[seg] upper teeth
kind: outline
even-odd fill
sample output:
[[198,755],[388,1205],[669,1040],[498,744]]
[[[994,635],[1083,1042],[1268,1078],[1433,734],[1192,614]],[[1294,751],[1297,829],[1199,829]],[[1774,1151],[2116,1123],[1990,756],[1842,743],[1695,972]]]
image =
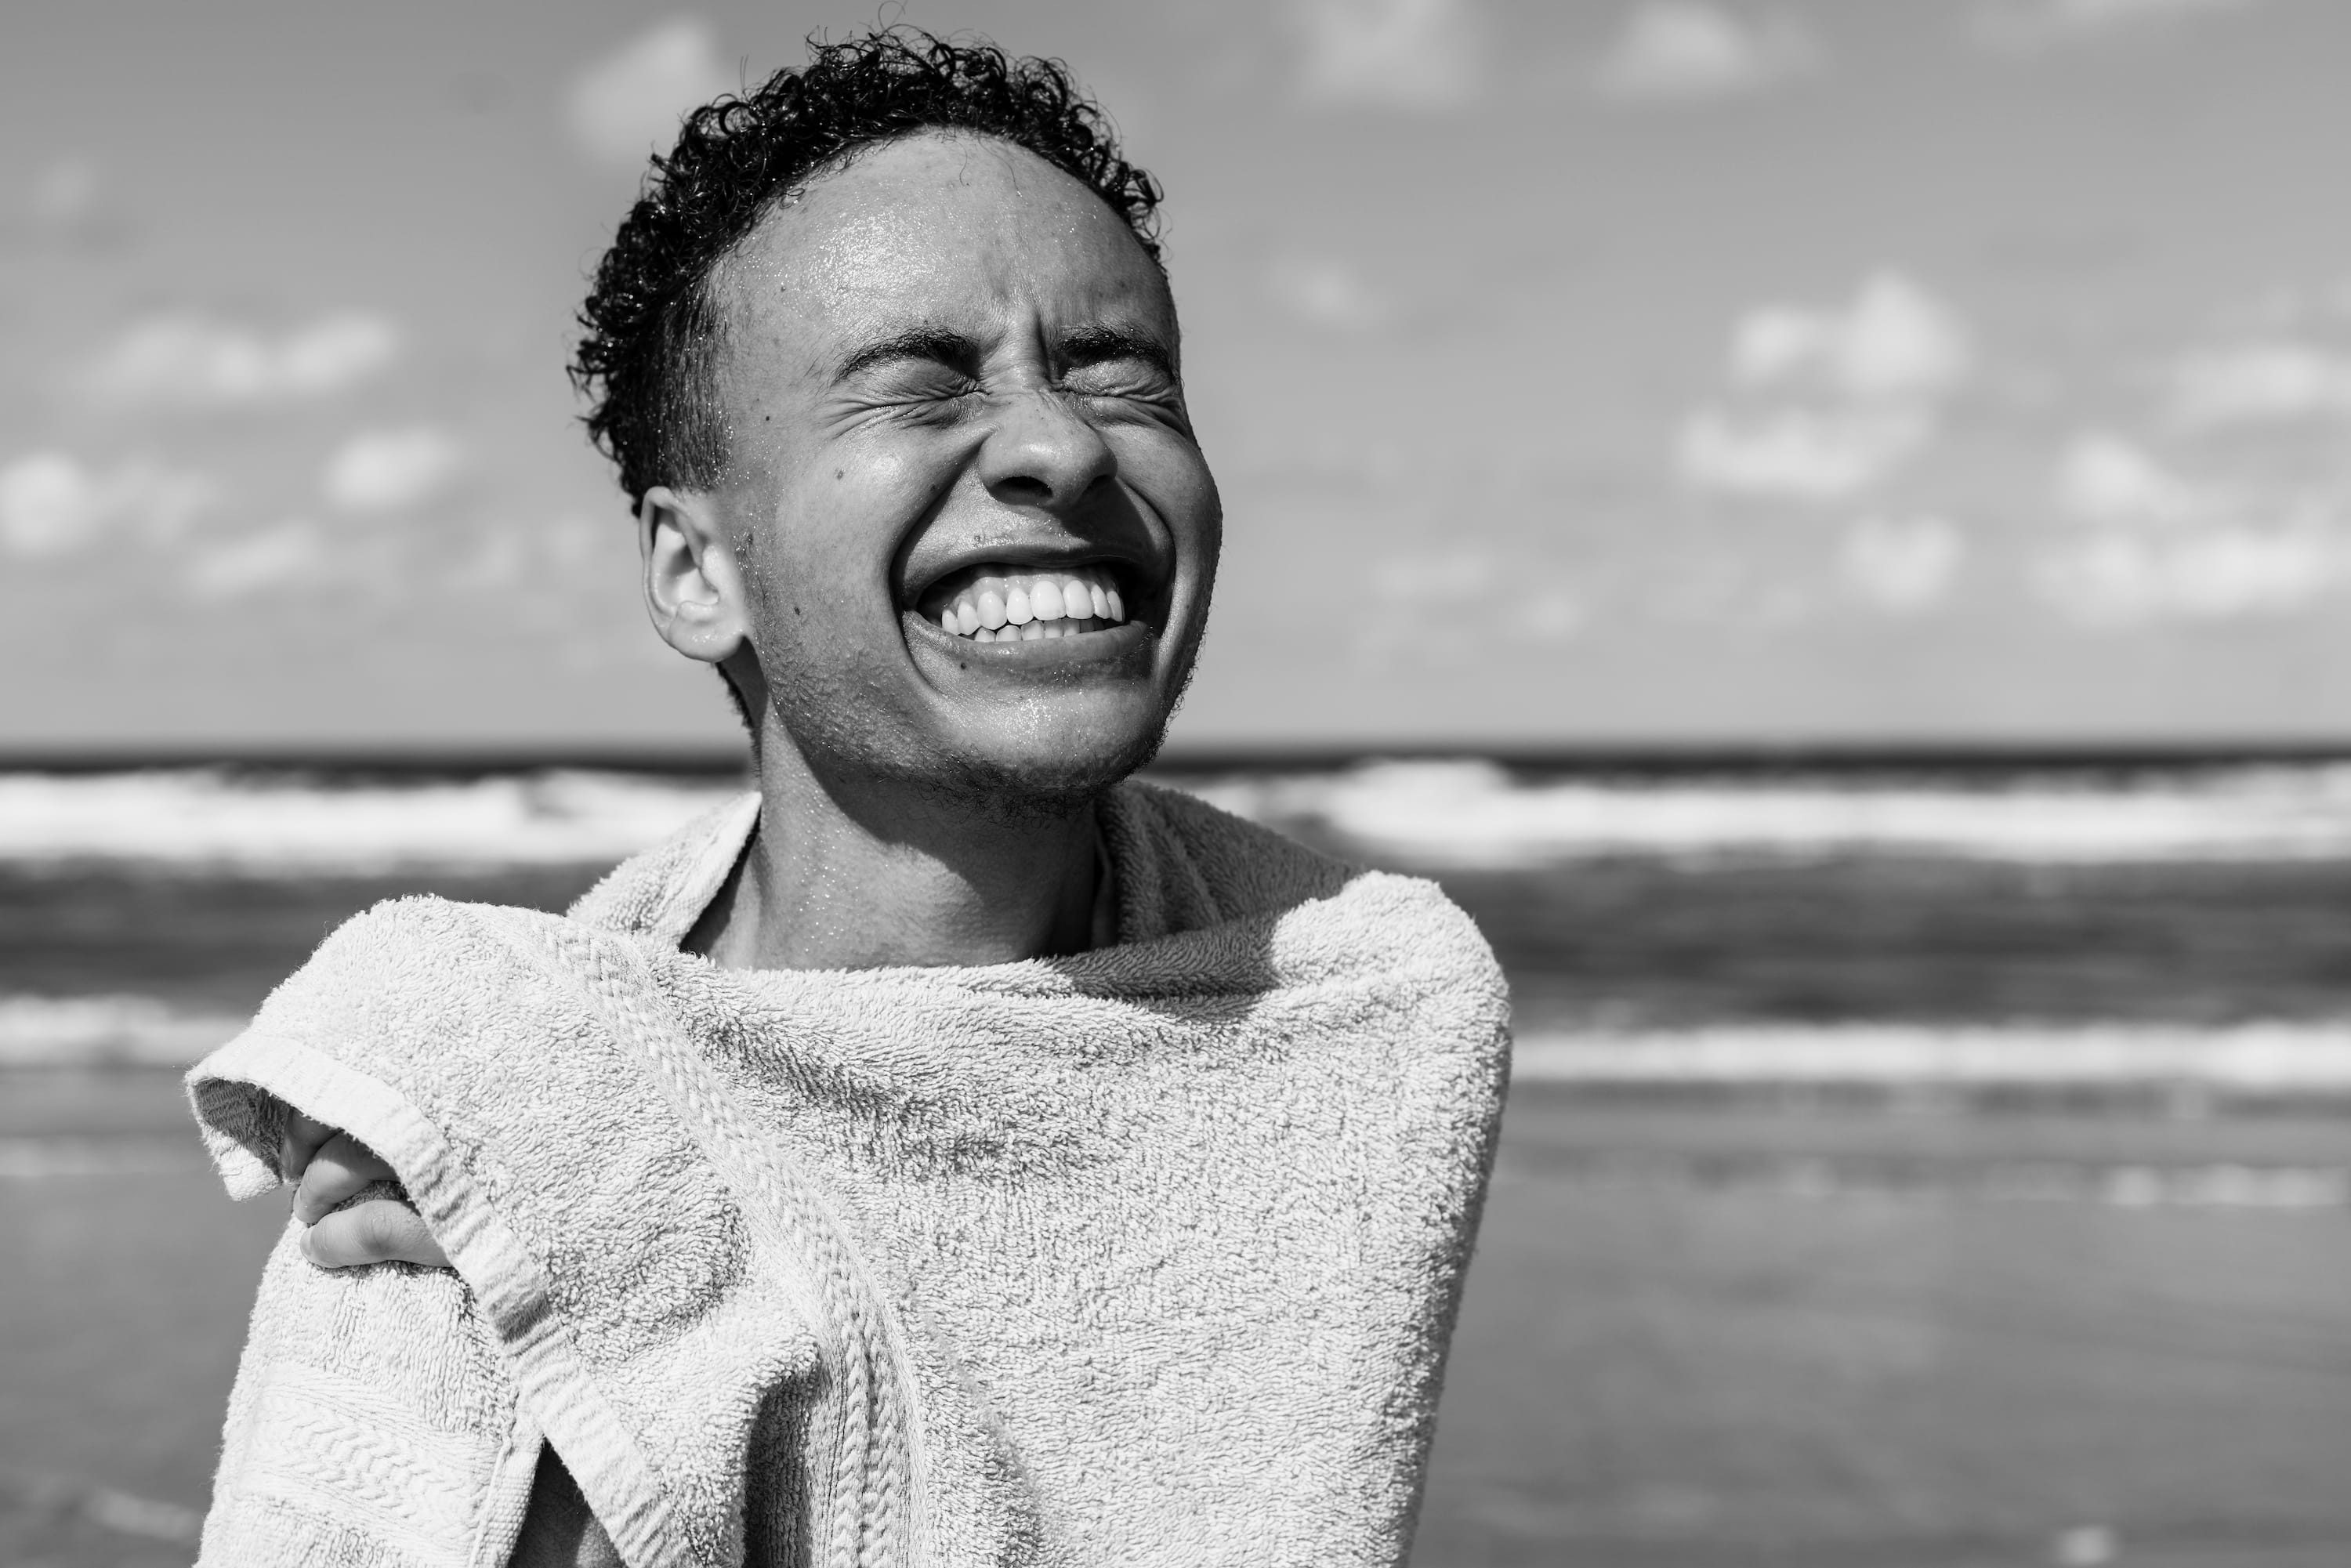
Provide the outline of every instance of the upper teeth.
[[1085,568],[1055,572],[979,571],[934,613],[942,630],[978,641],[1034,640],[1094,631],[1105,625],[1123,622],[1127,616],[1119,590],[1101,569]]

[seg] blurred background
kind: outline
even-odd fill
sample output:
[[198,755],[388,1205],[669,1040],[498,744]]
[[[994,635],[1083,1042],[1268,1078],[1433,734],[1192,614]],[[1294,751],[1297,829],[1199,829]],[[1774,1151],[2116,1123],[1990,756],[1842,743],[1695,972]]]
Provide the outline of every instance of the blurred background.
[[1227,497],[1229,545],[1209,649],[1161,775],[1349,856],[1441,877],[1511,970],[1520,1050],[1502,1155],[1442,1416],[1419,1564],[2107,1564],[2288,1568],[2351,1563],[2351,206],[2338,195],[2351,116],[2351,9],[2316,0],[1212,0],[717,5],[16,3],[0,21],[0,1565],[185,1562],[273,1206],[231,1207],[203,1167],[175,1080],[349,913],[413,890],[552,906],[740,780],[738,733],[716,685],[646,633],[625,505],[581,436],[561,369],[583,278],[681,110],[799,59],[805,35],[898,20],[1068,59],[1162,182],[1194,412]]

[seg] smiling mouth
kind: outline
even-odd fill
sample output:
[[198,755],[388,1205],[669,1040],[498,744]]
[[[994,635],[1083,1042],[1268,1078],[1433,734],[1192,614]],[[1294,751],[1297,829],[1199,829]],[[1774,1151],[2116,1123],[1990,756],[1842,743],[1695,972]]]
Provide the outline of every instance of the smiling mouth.
[[918,610],[923,618],[949,634],[981,643],[1059,639],[1103,632],[1127,622],[1127,608],[1113,570],[1100,564],[1043,570],[985,564],[953,574],[925,592]]

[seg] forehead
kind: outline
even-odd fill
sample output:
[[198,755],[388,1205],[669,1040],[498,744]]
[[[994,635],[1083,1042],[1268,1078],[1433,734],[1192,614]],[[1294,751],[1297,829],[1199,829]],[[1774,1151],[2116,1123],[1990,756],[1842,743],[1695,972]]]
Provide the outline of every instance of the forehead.
[[862,151],[845,168],[813,181],[797,200],[768,215],[730,258],[721,282],[749,341],[821,353],[837,342],[918,323],[957,329],[980,338],[1029,320],[1051,327],[1094,321],[1155,327],[1173,340],[1172,308],[1164,279],[1119,214],[1086,185],[1023,149],[977,135],[927,133]]

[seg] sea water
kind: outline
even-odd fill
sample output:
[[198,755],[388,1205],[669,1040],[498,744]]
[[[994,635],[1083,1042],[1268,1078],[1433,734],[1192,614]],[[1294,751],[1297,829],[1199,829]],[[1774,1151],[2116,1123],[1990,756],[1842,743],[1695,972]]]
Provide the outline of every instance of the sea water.
[[[1479,922],[1512,978],[1521,1072],[1607,1082],[1643,1080],[2199,1082],[2249,1090],[2351,1091],[2351,765],[2227,766],[2148,769],[1614,772],[1506,767],[1477,759],[1167,772],[1162,779],[1352,860],[1436,877]],[[394,778],[347,771],[164,769],[88,774],[0,773],[0,1062],[187,1061],[225,1037],[338,922],[381,899],[416,892],[559,909],[610,866],[744,787],[737,775],[565,770]]]

